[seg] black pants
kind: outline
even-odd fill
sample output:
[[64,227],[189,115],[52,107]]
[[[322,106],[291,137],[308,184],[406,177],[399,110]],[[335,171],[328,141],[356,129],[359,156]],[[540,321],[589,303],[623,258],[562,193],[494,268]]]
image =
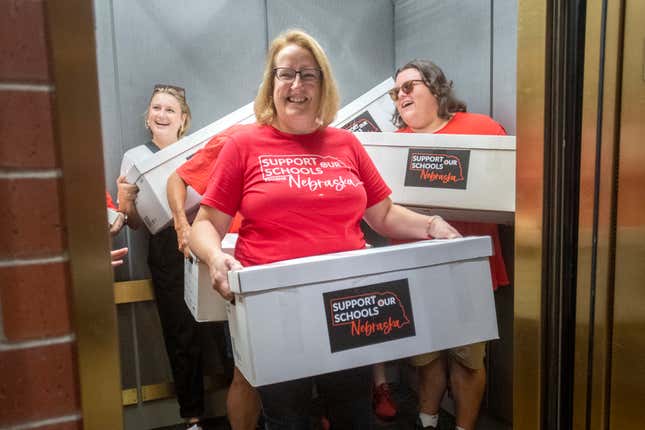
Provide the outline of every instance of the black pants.
[[322,375],[258,387],[262,402],[266,429],[271,430],[304,430],[315,428],[312,419],[312,389],[314,382],[326,409],[325,413],[331,424],[332,429],[347,430],[371,430],[373,426],[372,399],[371,395],[372,379],[372,366],[367,366]]
[[148,262],[152,278],[158,311],[162,327],[165,344],[172,371],[181,418],[202,417],[204,410],[204,392],[202,368],[202,354],[203,328],[194,319],[184,301],[184,267],[183,254],[178,251],[176,232],[172,226],[150,237]]

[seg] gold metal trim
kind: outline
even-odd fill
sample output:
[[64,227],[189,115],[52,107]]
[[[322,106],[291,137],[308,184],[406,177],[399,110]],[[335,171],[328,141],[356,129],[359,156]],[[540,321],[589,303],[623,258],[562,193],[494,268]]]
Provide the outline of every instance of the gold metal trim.
[[543,341],[541,329],[542,321],[541,307],[542,281],[542,238],[543,222],[542,218],[544,150],[546,42],[547,2],[520,0],[518,4],[517,141],[515,244],[515,279],[513,377],[513,427],[522,430],[540,429],[541,405],[541,345]]
[[[616,187],[614,170],[616,141],[616,118],[618,89],[619,47],[621,41],[620,2],[607,2],[607,9],[603,93],[600,171],[596,172],[596,147],[598,104],[598,96],[602,1],[596,0],[587,3],[587,11],[582,130],[579,224],[578,275],[576,310],[577,319],[576,324],[574,384],[574,407],[573,428],[604,429],[607,399],[605,387],[610,383],[608,371],[608,358],[610,321],[608,315],[612,292],[611,288],[612,230],[613,191]],[[589,317],[591,312],[590,293],[592,270],[593,224],[594,206],[597,202],[598,208],[598,222],[595,282],[594,328],[591,371],[592,375],[591,385],[588,384],[590,334]],[[594,182],[597,174],[600,181],[598,201],[594,201]],[[587,411],[587,399],[589,395],[591,402]]]
[[127,406],[134,405],[138,403],[138,391],[135,387],[130,389],[126,389],[122,390],[122,404],[123,406]]
[[152,282],[149,278],[148,279],[140,280],[117,282],[114,283],[114,303],[117,304],[133,303],[135,302],[150,301],[155,299]]
[[645,326],[645,284],[645,200],[642,193],[645,188],[645,147],[642,140],[645,135],[645,83],[642,78],[643,64],[645,60],[645,27],[642,20],[645,15],[645,3],[641,0],[625,0],[623,57],[620,118],[620,144],[617,204],[616,259],[613,316],[613,333],[611,349],[611,398],[609,424],[610,429],[642,428],[645,421],[645,409],[642,404],[645,397],[645,337],[643,333]]
[[171,398],[175,396],[175,391],[173,382],[163,382],[163,383],[147,385],[141,387],[141,394],[142,402]]
[[46,26],[48,33],[55,93],[54,104],[56,139],[61,161],[62,179],[62,199],[64,208],[73,298],[72,305],[73,324],[76,336],[81,411],[84,429],[122,429],[123,425],[116,310],[114,306],[106,215],[104,172],[94,27],[93,2],[88,0],[44,1]]

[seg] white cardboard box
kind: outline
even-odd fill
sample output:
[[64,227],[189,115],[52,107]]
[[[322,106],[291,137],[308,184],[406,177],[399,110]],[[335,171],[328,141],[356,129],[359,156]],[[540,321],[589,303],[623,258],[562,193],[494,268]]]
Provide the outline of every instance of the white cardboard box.
[[447,241],[429,241],[296,259],[229,272],[229,282],[236,295],[236,304],[227,306],[235,363],[254,387],[381,362],[496,338],[498,334],[488,258],[492,251],[490,237],[472,237]]
[[355,132],[386,132],[395,131],[395,128],[391,121],[392,116],[395,108],[393,103],[389,96],[388,92],[394,85],[393,78],[389,78],[384,81],[347,105],[339,110],[335,120],[331,125],[334,127],[343,128]]
[[391,198],[396,203],[408,206],[473,210],[480,211],[515,212],[515,136],[457,135],[428,134],[414,133],[355,133],[356,137],[361,141],[385,181],[392,190]]
[[[175,170],[208,142],[216,134],[235,124],[243,124],[255,122],[252,102],[233,112],[162,150],[145,160],[135,163],[126,176],[127,182],[139,186],[139,192],[135,203],[139,214],[151,233],[156,233],[169,225],[173,217],[167,202],[166,187],[167,179]],[[357,131],[390,131],[395,130],[390,120],[394,107],[386,92],[393,86],[392,78],[388,79],[340,110],[333,125]],[[202,197],[189,186],[185,207],[187,213],[195,212]]]
[[[144,160],[135,162],[132,167],[126,175],[126,181],[131,184],[137,184],[139,191],[135,203],[138,212],[149,231],[154,234],[168,226],[172,220],[172,215],[167,201],[166,186],[169,176],[180,166],[199,150],[215,135],[236,124],[243,124],[255,122],[253,103],[250,103],[173,144],[161,150]],[[189,186],[185,206],[187,214],[193,212],[198,208],[201,196]]]
[[107,208],[107,212],[108,226],[112,226],[117,219],[119,215],[119,212],[111,208]]
[[[196,321],[200,322],[215,321],[225,321],[227,318],[226,307],[227,301],[218,293],[213,289],[209,272],[208,267],[195,256],[191,256],[191,258],[185,258],[184,263],[184,299],[186,304]],[[225,234],[222,244],[223,251],[233,256],[238,235],[234,233]]]

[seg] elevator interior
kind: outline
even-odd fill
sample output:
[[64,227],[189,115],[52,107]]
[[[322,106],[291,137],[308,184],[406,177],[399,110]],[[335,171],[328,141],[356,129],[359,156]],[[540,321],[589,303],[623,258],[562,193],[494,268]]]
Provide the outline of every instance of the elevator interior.
[[[260,79],[265,51],[271,39],[285,29],[296,27],[309,32],[321,43],[329,56],[340,89],[343,106],[393,74],[397,67],[414,58],[426,58],[436,62],[453,81],[458,96],[467,103],[469,111],[487,114],[502,124],[510,135],[515,135],[517,2],[513,0],[482,2],[454,2],[415,0],[288,1],[284,0],[192,1],[189,6],[169,1],[154,2],[114,0],[107,2],[94,0],[102,129],[107,188],[116,196],[115,182],[123,152],[148,140],[142,116],[154,83],[167,83],[184,87],[193,115],[191,133],[253,100]],[[115,271],[117,285],[117,295],[125,428],[152,428],[177,422],[176,402],[171,398],[170,374],[148,278],[145,232],[126,230],[117,237],[114,246],[127,245],[130,251],[126,265]],[[512,423],[513,290],[514,285],[500,288],[496,295],[500,341],[490,342],[487,363],[489,376],[485,402],[486,411],[503,422]],[[222,414],[223,396],[217,359],[213,356],[209,382],[214,415]],[[511,280],[513,267],[513,223],[510,219],[501,229],[505,257]],[[120,291],[140,291],[137,297]]]

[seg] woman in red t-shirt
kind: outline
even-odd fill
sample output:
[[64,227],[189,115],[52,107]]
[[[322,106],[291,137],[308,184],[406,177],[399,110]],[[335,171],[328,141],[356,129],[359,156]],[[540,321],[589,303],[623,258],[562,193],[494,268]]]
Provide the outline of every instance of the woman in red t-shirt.
[[[466,105],[453,96],[452,81],[447,80],[442,70],[430,61],[416,59],[401,67],[395,74],[395,86],[389,93],[396,106],[393,121],[399,132],[408,133],[506,135],[502,126],[486,115],[466,112]],[[439,406],[449,378],[452,383],[452,391],[457,407],[456,426],[469,430],[474,429],[485,384],[485,369],[483,364],[485,344],[481,343],[451,350],[444,353],[434,353],[412,358],[411,363],[420,369],[419,387],[420,419],[423,428],[436,428]],[[490,259],[493,289],[509,283],[502,255],[497,225],[484,223],[454,222],[454,226],[464,235],[489,235],[493,238],[494,254]]]
[[[389,190],[359,141],[348,131],[328,127],[338,111],[339,97],[327,57],[318,43],[304,32],[291,30],[279,36],[272,42],[267,58],[263,81],[255,101],[256,124],[241,127],[229,133],[227,142],[222,149],[190,234],[189,244],[194,253],[208,265],[215,289],[225,298],[233,298],[226,278],[229,270],[287,259],[364,248],[365,242],[360,227],[362,217],[380,234],[403,239],[448,238],[458,237],[459,233],[438,216],[428,217],[392,204]],[[372,429],[371,395],[371,367],[366,367],[258,387],[268,429],[285,428],[310,429],[312,384],[317,384],[319,394],[328,406],[328,416],[333,428]],[[243,216],[234,258],[222,252],[221,241],[233,216],[238,210]],[[235,377],[243,377],[237,368]]]

